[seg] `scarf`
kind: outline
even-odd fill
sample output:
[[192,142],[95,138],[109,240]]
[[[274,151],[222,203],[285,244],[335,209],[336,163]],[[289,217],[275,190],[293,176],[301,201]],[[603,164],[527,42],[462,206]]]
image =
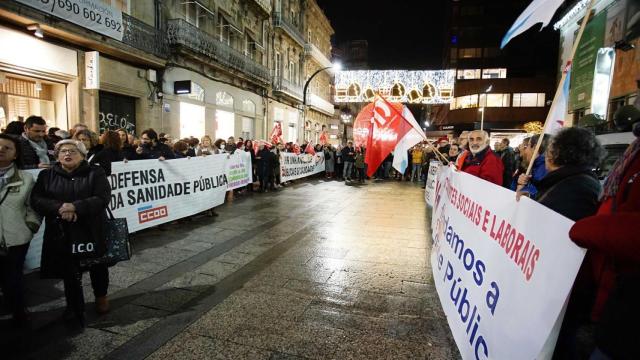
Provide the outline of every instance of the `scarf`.
[[15,168],[13,163],[7,167],[3,168],[0,168],[0,189],[3,189],[8,183],[10,178],[14,175],[15,171],[11,171]]
[[620,183],[621,183],[625,172],[636,157],[640,155],[640,139],[636,139],[625,151],[622,157],[615,163],[606,180],[604,186],[603,199],[615,197],[618,191]]
[[39,162],[43,164],[50,164],[50,160],[48,156],[48,148],[46,142],[43,140],[36,142],[28,138],[28,137],[25,132],[22,134],[23,138],[24,138],[30,142],[31,146],[34,150],[39,158]]

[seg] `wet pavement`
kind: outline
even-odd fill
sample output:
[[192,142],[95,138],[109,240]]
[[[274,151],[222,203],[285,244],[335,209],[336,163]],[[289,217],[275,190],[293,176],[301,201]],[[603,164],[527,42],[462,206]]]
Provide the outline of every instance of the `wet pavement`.
[[57,359],[286,359],[306,358],[458,359],[459,355],[453,342],[433,284],[429,262],[430,240],[422,188],[414,184],[394,182],[372,182],[352,187],[336,181],[311,180],[274,192],[239,197],[216,210],[221,215],[216,218],[197,216],[190,220],[141,232],[132,237],[133,258],[110,269],[111,313],[100,317],[93,313],[93,296],[87,275],[84,280],[88,317],[86,330],[65,326],[60,319],[64,305],[62,284],[38,279],[35,273],[28,276],[28,296],[32,313],[32,331],[22,332],[10,330],[7,321],[0,321],[2,349],[15,348],[14,358]]

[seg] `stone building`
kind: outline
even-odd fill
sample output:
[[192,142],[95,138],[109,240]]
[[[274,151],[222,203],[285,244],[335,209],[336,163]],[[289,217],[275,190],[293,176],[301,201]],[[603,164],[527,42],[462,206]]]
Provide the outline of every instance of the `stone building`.
[[[47,7],[37,0],[0,1],[0,40],[4,46],[0,50],[0,127],[33,114],[43,115],[52,127],[68,128],[81,121],[94,130],[124,128],[137,132],[149,127],[178,137],[210,135],[215,138],[239,137],[260,139],[268,137],[276,120],[283,124],[283,140],[302,141],[304,135],[302,87],[307,76],[305,64],[330,53],[329,38],[333,32],[327,19],[314,1],[296,0],[69,0],[70,8]],[[310,118],[315,123],[324,124],[322,116],[329,116],[331,79],[328,74],[321,74],[310,89]],[[315,16],[309,29],[306,24],[307,11]]]

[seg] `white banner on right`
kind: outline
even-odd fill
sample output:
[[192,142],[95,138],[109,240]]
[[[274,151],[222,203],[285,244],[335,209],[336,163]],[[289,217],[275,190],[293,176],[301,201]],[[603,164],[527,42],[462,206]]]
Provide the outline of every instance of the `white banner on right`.
[[440,300],[455,340],[463,359],[540,359],[554,345],[557,332],[552,330],[560,315],[584,256],[585,251],[572,243],[568,236],[572,221],[527,198],[517,202],[513,192],[470,175],[453,170],[449,167],[441,167],[435,186],[432,226],[433,248],[431,258],[434,280]]
[[293,153],[288,153],[280,152],[280,161],[281,181],[284,182],[293,180],[313,175],[325,171],[325,161],[323,152],[319,152],[315,155],[307,154],[302,154],[298,155]]

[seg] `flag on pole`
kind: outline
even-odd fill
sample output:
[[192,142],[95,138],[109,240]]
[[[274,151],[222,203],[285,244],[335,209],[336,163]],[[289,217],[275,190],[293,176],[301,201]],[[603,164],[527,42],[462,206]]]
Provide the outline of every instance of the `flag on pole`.
[[407,106],[403,106],[402,116],[406,122],[407,122],[411,125],[411,129],[399,140],[394,150],[393,167],[401,173],[404,173],[408,165],[408,150],[412,147],[424,140],[426,140],[426,136],[411,112]]
[[368,138],[365,156],[365,161],[368,165],[367,170],[367,176],[372,176],[384,160],[396,147],[398,143],[413,127],[402,115],[403,109],[403,105],[399,103],[391,103],[378,95],[373,104],[373,114],[371,124],[371,131]]
[[543,28],[548,25],[556,11],[562,4],[565,0],[533,0],[531,3],[517,19],[508,31],[504,37],[501,44],[501,50],[507,45],[507,43],[536,24],[541,23]]
[[354,122],[353,127],[353,138],[355,146],[363,146],[367,145],[368,140],[370,136],[371,128],[371,124],[373,116],[373,103],[370,103],[365,106],[357,116]]
[[568,111],[568,107],[570,84],[570,69],[567,69],[563,84],[560,84],[561,92],[551,106],[548,120],[544,130],[545,134],[555,135],[564,125],[565,117]]
[[271,138],[272,143],[275,144],[282,142],[282,129],[281,122],[277,121],[274,124],[274,128],[272,129]]
[[314,148],[312,144],[312,140],[311,142],[310,140],[305,149],[305,153],[312,155],[315,155],[316,153]]
[[326,131],[322,131],[320,135],[319,142],[320,144],[324,146],[325,145],[328,143],[328,135]]

